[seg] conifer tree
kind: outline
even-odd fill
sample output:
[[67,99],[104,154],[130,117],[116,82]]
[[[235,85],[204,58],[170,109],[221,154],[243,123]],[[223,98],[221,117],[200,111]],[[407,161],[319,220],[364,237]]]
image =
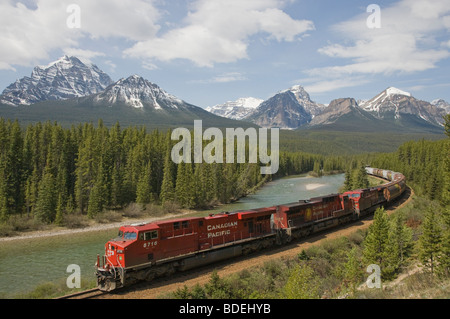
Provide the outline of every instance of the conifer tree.
[[194,175],[193,177],[192,167],[190,163],[181,162],[178,166],[177,171],[177,175],[175,191],[175,199],[181,206],[186,208],[190,208],[194,207],[195,203],[195,186],[193,182]]
[[56,204],[57,206],[56,198],[55,179],[48,166],[44,169],[44,174],[39,184],[38,196],[34,213],[35,217],[39,220],[43,222],[50,223],[54,221],[56,213]]
[[347,261],[345,265],[344,266],[345,271],[344,275],[347,282],[353,294],[356,292],[357,285],[360,283],[362,275],[362,269],[357,254],[357,248],[353,248],[348,252],[347,257]]
[[439,225],[438,216],[434,209],[429,209],[426,215],[425,214],[425,219],[422,225],[422,234],[419,240],[419,258],[422,264],[433,274],[436,266],[439,262],[441,254],[442,236],[442,231]]
[[0,156],[0,221],[7,221],[9,218],[8,197],[7,186],[5,175],[5,170],[4,163]]
[[352,190],[352,183],[353,185],[352,178],[352,172],[350,168],[347,168],[345,172],[345,179],[343,191],[348,191]]
[[90,191],[88,205],[88,218],[94,218],[97,214],[102,212],[106,204],[107,193],[106,184],[106,179],[105,172],[103,164],[103,161],[100,161],[99,167],[96,180],[93,186]]
[[322,174],[321,168],[320,166],[320,162],[316,161],[314,163],[313,171],[317,176],[321,176]]
[[312,268],[306,264],[301,263],[295,267],[291,273],[284,288],[284,294],[287,299],[316,299],[320,297],[320,282],[319,278]]
[[63,218],[64,212],[62,195],[60,194],[59,194],[56,207],[56,214],[54,223],[57,225],[61,225],[63,222]]
[[389,239],[390,244],[393,248],[393,252],[391,257],[393,258],[393,263],[395,263],[397,268],[404,264],[406,258],[409,254],[411,250],[412,240],[413,234],[411,229],[405,224],[403,219],[401,215],[394,215],[390,228]]
[[376,264],[380,267],[383,275],[384,268],[388,266],[387,260],[389,255],[388,242],[389,226],[387,214],[383,208],[380,208],[375,211],[372,225],[370,225],[367,235],[363,243],[363,253],[364,261],[367,265],[372,264]]
[[353,186],[352,184],[353,189],[362,189],[367,188],[369,187],[369,183],[367,175],[365,168],[365,166],[361,163],[355,177],[353,181]]
[[170,150],[167,150],[164,165],[163,181],[162,181],[160,198],[162,203],[162,204],[173,201],[175,199],[175,195],[174,176],[175,176],[174,171],[175,168],[173,163],[171,159]]
[[151,182],[152,184],[151,175],[151,162],[149,161],[142,172],[139,178],[138,185],[137,183],[136,198],[136,203],[144,205],[150,203],[152,195],[152,189]]

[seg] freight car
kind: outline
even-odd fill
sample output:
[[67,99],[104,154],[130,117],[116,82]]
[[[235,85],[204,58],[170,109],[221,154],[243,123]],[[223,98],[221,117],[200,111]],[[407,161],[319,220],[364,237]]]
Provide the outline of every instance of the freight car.
[[103,291],[111,291],[142,280],[151,280],[157,277],[168,276],[177,271],[183,271],[219,261],[232,258],[276,245],[282,245],[296,239],[355,220],[373,212],[378,207],[389,204],[400,196],[406,188],[405,177],[400,173],[367,167],[366,173],[389,180],[387,184],[365,189],[354,190],[340,194],[334,194],[276,206],[235,212],[231,213],[226,212],[204,217],[195,217],[169,220],[143,224],[136,224],[120,227],[118,237],[106,243],[103,258],[97,257],[96,272],[98,288]]

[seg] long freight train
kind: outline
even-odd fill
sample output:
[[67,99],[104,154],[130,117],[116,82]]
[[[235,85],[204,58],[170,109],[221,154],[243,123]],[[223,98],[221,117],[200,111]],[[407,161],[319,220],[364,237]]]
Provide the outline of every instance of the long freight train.
[[118,237],[106,243],[103,258],[97,257],[96,270],[98,288],[103,291],[111,291],[142,280],[151,280],[156,277],[167,276],[177,271],[182,271],[249,253],[275,245],[282,245],[294,239],[302,237],[358,219],[375,211],[378,207],[387,205],[399,197],[406,189],[405,177],[400,173],[367,167],[366,173],[389,180],[386,184],[370,188],[349,191],[342,194],[336,194],[270,207],[227,213],[221,213],[204,217],[182,218],[144,224],[136,224],[120,227]]

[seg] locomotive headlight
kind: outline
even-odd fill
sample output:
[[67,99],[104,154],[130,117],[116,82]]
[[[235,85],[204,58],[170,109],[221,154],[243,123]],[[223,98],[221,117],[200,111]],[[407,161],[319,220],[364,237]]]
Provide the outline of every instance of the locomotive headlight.
[[123,253],[123,250],[117,250],[117,253]]

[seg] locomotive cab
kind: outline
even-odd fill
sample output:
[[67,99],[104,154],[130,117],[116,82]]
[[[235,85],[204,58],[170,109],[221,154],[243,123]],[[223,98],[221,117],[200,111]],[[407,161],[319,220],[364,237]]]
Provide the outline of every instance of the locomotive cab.
[[125,253],[133,243],[137,240],[138,234],[135,228],[125,227],[120,227],[119,231],[118,236],[112,240],[106,243],[105,248],[105,268],[110,267],[125,267],[126,264]]

